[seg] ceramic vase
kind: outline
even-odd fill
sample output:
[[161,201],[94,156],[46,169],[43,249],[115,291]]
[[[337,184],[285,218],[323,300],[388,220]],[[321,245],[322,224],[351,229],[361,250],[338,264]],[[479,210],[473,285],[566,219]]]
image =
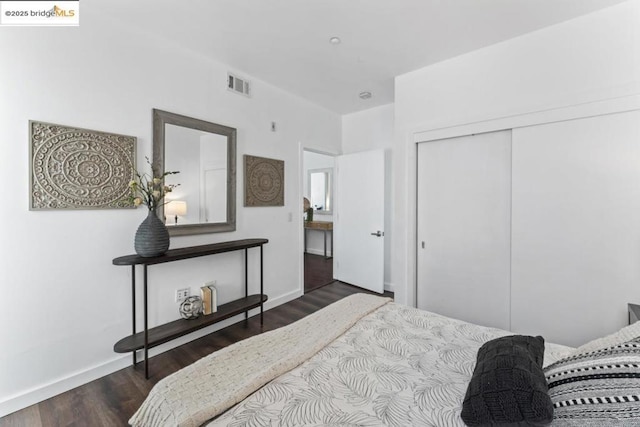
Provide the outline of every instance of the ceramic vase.
[[134,242],[135,252],[142,257],[152,257],[162,255],[168,250],[170,242],[169,233],[167,228],[163,222],[158,218],[154,211],[149,210],[147,218],[141,223],[136,232]]

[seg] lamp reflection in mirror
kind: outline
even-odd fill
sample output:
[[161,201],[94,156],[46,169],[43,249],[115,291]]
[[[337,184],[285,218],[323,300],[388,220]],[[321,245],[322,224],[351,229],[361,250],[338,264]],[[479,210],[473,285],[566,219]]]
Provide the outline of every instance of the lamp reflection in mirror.
[[167,217],[174,216],[175,218],[175,225],[178,225],[178,216],[186,216],[187,212],[187,205],[186,201],[174,200],[168,202],[165,208],[165,214]]

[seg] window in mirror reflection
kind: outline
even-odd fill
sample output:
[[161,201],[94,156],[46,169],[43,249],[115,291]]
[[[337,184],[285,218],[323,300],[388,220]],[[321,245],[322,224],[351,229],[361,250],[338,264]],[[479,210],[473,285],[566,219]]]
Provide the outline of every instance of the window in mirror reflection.
[[[165,124],[165,170],[172,171],[181,171],[176,175],[170,175],[166,177],[165,184],[179,184],[167,198],[167,201],[176,200],[184,201],[188,207],[186,213],[179,218],[179,224],[218,223],[227,221],[227,137],[194,129],[169,124]],[[167,225],[175,224],[174,218],[166,217]]]

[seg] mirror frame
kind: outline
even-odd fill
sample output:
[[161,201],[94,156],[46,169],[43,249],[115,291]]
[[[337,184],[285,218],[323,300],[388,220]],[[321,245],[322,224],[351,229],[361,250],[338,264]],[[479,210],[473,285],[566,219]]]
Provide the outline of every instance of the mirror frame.
[[325,184],[325,203],[327,198],[330,198],[330,203],[331,209],[327,210],[314,210],[314,215],[333,215],[333,202],[334,204],[333,195],[333,168],[319,168],[317,169],[309,169],[308,172],[307,182],[309,198],[311,201],[311,175],[314,173],[326,173],[329,177],[329,182]]
[[[175,225],[168,228],[170,236],[192,235],[199,234],[236,231],[236,149],[237,130],[234,128],[189,117],[153,108],[153,155],[152,166],[154,173],[162,174],[165,169],[165,123],[221,135],[227,138],[227,222]],[[161,220],[164,216],[164,205],[158,211]]]

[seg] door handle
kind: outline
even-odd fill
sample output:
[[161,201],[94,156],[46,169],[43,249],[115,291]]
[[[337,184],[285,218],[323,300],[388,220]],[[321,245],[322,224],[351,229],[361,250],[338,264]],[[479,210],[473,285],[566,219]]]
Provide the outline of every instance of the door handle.
[[384,232],[378,230],[377,232],[373,233],[370,234],[373,236],[380,237],[384,236]]

